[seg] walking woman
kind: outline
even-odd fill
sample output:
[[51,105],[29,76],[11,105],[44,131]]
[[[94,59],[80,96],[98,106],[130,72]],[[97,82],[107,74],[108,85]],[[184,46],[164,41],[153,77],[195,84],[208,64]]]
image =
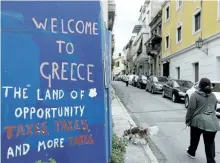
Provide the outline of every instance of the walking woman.
[[190,145],[187,151],[187,153],[191,158],[195,158],[196,152],[200,139],[201,134],[203,134],[203,137],[205,146],[205,150],[207,161],[207,163],[216,163],[215,160],[215,138],[216,134],[220,129],[219,122],[217,117],[215,113],[216,106],[217,104],[217,100],[215,96],[212,92],[212,86],[210,80],[206,78],[202,78],[199,83],[199,90],[195,92],[191,95],[189,105],[186,116],[186,122],[187,126],[190,126]]
[[129,77],[127,73],[125,77],[126,86],[128,87],[129,81]]

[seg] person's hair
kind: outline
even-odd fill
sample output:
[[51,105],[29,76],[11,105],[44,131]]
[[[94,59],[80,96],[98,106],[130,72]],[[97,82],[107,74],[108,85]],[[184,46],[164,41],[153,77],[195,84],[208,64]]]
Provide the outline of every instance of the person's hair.
[[212,91],[211,85],[211,81],[207,78],[202,78],[199,83],[199,87],[201,91],[207,94],[210,94]]

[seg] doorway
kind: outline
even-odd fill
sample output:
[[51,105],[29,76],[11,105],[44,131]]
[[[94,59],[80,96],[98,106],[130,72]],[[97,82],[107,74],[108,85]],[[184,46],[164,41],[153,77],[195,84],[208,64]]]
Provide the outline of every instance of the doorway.
[[180,79],[180,67],[176,67],[177,80],[178,79]]
[[194,70],[194,76],[195,82],[198,82],[199,80],[199,63],[198,62],[193,64]]
[[163,76],[169,77],[170,71],[169,73],[170,69],[169,71],[170,67],[169,69],[170,65],[170,62],[166,62],[168,63],[164,63],[163,66]]

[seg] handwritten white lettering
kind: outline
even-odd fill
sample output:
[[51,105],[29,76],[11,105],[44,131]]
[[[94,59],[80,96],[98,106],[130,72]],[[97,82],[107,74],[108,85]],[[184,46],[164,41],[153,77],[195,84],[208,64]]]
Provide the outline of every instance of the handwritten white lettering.
[[[75,68],[77,71],[77,78],[81,80],[86,80],[89,82],[94,82],[94,81],[91,77],[93,73],[91,70],[94,66],[95,65],[89,64],[88,65],[80,64],[72,63],[62,62],[60,67],[59,64],[55,62],[53,62],[50,64],[47,62],[43,62],[42,64],[41,62],[40,71],[41,75],[44,79],[48,80],[48,87],[51,88],[52,84],[52,80],[67,80],[76,81],[76,78],[72,77],[75,75],[73,72]],[[87,75],[85,79],[81,74],[80,76],[81,69],[85,69],[88,71],[83,75]],[[70,73],[68,73],[68,77],[62,78],[66,72],[69,67],[71,68]],[[46,75],[45,76],[44,69],[45,67],[49,68],[50,72],[52,72]],[[60,72],[58,71],[60,68],[61,66],[61,70]]]
[[[36,117],[40,119],[47,119],[61,117],[69,117],[78,116],[82,117],[84,113],[85,107],[84,105],[79,105],[75,106],[65,106],[49,108],[44,108],[26,107],[22,107],[24,108],[19,107],[15,109],[14,114],[15,112],[15,117],[18,118],[29,119],[33,119],[33,117]],[[76,114],[73,114],[74,113]]]
[[98,26],[97,22],[89,22],[87,21],[70,19],[68,20],[53,18],[50,19],[46,18],[43,20],[37,20],[37,19],[33,17],[32,20],[33,21],[36,28],[50,31],[53,33],[58,33],[58,31],[61,31],[62,34],[69,34],[69,33],[73,34],[77,34],[94,35],[98,35]]
[[28,98],[27,94],[27,90],[29,89],[25,88],[17,87],[8,86],[4,86],[1,88],[5,89],[5,97],[8,97],[9,93],[9,89],[12,89],[13,94],[12,92],[14,98],[17,99],[15,98],[22,99],[20,98],[24,99],[27,99]]
[[38,144],[38,151],[39,153],[42,149],[45,150],[53,147],[54,148],[64,148],[64,143],[63,145],[64,141],[64,138],[59,138],[61,139],[56,138],[53,140],[48,140],[47,142],[43,141],[39,141]]
[[7,153],[7,159],[9,159],[11,157],[15,157],[22,156],[26,155],[29,151],[30,149],[30,145],[28,144],[25,144],[21,145],[16,145],[14,150],[12,147],[10,147],[8,148]]

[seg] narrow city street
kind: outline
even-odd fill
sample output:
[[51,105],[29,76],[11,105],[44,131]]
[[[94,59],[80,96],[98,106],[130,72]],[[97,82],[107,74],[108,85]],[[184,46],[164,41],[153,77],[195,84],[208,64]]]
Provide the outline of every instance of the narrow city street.
[[[116,93],[121,100],[136,123],[144,127],[153,126],[158,126],[160,130],[158,136],[153,136],[149,144],[153,152],[157,158],[159,163],[206,163],[205,152],[202,136],[196,155],[196,159],[190,159],[186,154],[186,150],[189,144],[189,130],[185,129],[185,118],[186,110],[183,103],[174,103],[170,100],[166,98],[162,98],[161,94],[153,94],[132,86],[126,87],[125,83],[116,80],[113,84],[113,88],[115,89]],[[220,162],[220,133],[218,133],[216,137],[216,163]]]

